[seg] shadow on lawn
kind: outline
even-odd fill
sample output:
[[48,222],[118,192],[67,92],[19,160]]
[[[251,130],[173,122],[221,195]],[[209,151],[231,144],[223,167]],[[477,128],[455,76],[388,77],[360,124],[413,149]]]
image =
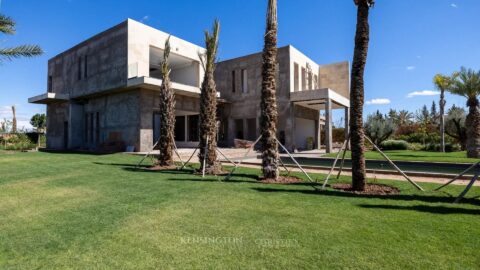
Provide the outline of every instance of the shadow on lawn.
[[[265,188],[258,188],[256,187],[251,189],[253,189],[259,192],[263,192],[268,193],[273,192],[296,193],[311,195],[315,195],[332,196],[338,197],[361,198],[371,198],[387,200],[408,201],[420,201],[430,203],[452,203],[455,199],[454,197],[436,196],[423,195],[417,194],[405,195],[401,194],[397,195],[367,195],[350,193],[341,191],[331,190],[311,190],[289,189]],[[473,205],[480,206],[480,201],[473,198],[465,198],[460,202]]]
[[421,205],[409,206],[387,205],[371,205],[361,204],[357,205],[363,208],[374,209],[400,210],[411,210],[420,212],[424,212],[438,214],[461,214],[476,215],[480,215],[480,209],[469,209],[452,207],[436,206]]

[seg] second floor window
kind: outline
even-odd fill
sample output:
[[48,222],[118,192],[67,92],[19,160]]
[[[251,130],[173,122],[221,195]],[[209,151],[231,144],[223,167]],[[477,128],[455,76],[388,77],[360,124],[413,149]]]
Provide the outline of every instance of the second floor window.
[[301,90],[306,90],[306,69],[304,68],[302,68],[302,72],[301,76],[302,82],[302,86]]
[[47,91],[50,93],[54,92],[53,91],[53,80],[52,76],[48,76],[48,82]]
[[232,73],[232,92],[235,93],[236,91],[236,77],[235,70],[233,70]]
[[88,74],[88,57],[89,56],[85,55],[84,60],[84,78],[87,78]]
[[78,80],[81,80],[82,78],[82,59],[80,56],[78,59]]
[[299,91],[299,67],[298,63],[294,63],[294,91]]
[[244,93],[248,93],[248,74],[246,69],[242,69],[241,78],[242,76],[242,92]]

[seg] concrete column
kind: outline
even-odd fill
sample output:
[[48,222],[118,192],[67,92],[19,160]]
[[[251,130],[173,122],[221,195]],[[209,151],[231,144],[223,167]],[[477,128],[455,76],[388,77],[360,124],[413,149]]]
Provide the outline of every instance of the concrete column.
[[350,109],[349,107],[345,107],[345,138],[346,140],[348,136],[350,131],[349,121],[350,115]]
[[[289,136],[291,137],[290,141],[290,145],[288,145],[288,138],[286,138],[287,144],[288,146],[285,147],[290,148],[290,151],[294,152],[294,150],[298,147],[294,144],[296,144],[295,132],[296,128],[295,113],[295,103],[292,102],[290,108],[290,119],[291,117],[292,128],[290,132],[291,135]],[[284,133],[286,133],[285,135],[287,136],[287,132]]]
[[333,147],[332,130],[333,129],[332,124],[332,103],[331,99],[327,99],[325,105],[325,127],[326,135],[325,133],[326,139],[325,137],[326,147],[326,153],[330,153],[333,151]]
[[315,129],[316,131],[316,135],[315,139],[316,149],[321,149],[321,126],[320,111],[318,111],[318,113],[316,123]]

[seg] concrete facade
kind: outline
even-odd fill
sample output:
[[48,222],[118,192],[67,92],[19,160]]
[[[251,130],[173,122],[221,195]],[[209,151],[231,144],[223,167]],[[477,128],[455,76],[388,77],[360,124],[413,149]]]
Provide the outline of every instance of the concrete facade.
[[[331,115],[333,109],[342,109],[347,110],[349,106],[349,63],[345,62],[322,66],[316,63],[293,47],[287,46],[278,49],[277,82],[277,103],[279,116],[277,126],[279,140],[288,148],[303,150],[307,148],[308,142],[313,140],[313,148],[320,148],[320,138],[325,132],[327,153],[332,151],[332,124]],[[231,147],[235,138],[254,140],[259,136],[260,117],[261,113],[260,106],[262,73],[262,54],[258,53],[238,58],[219,62],[216,69],[215,78],[220,95],[228,101],[223,117],[223,127],[228,133],[221,143]]]
[[[73,47],[49,60],[47,93],[30,98],[28,102],[47,105],[47,147],[53,149],[81,149],[97,151],[107,150],[122,151],[126,149],[137,151],[150,151],[157,138],[161,124],[158,119],[159,103],[158,92],[162,81],[159,69],[163,56],[164,43],[169,34],[129,19]],[[348,108],[349,81],[348,76],[349,67],[347,62],[323,66],[319,65],[291,46],[279,48],[278,58],[277,95],[279,115],[278,130],[279,139],[290,149],[307,149],[307,138],[314,138],[314,147],[319,148],[322,130],[327,130],[326,138],[331,138],[331,122],[320,114],[327,109],[327,115],[331,115],[331,109]],[[259,136],[262,56],[258,53],[234,59],[219,62],[216,69],[216,82],[221,101],[219,105],[219,145],[232,146],[235,138],[254,140]],[[172,86],[176,95],[176,117],[175,136],[178,147],[192,147],[198,144],[199,93],[204,73],[200,63],[199,54],[206,52],[203,48],[178,38],[171,36],[170,41],[172,48],[170,60]],[[326,148],[331,147],[331,139]]]

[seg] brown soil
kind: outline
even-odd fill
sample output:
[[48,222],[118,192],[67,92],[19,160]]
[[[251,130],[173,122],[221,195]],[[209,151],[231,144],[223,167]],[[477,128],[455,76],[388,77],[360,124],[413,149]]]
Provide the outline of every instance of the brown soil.
[[[222,170],[206,170],[205,173],[205,175],[210,175],[221,176],[228,175],[230,172]],[[203,174],[202,170],[198,169],[197,168],[194,172],[194,174],[198,175],[202,175]]]
[[145,169],[147,170],[154,171],[162,171],[175,170],[178,168],[174,165],[168,166],[164,166],[154,165],[156,166],[152,166]]
[[331,186],[333,187],[331,188],[339,190],[356,194],[371,195],[392,195],[399,194],[400,190],[394,187],[378,184],[370,184],[366,185],[366,187],[364,191],[354,191],[352,188],[351,184],[335,184]]
[[270,184],[287,184],[302,183],[303,181],[303,180],[297,177],[291,176],[278,176],[278,178],[276,179],[269,178],[265,179],[266,178],[261,178],[260,181],[261,183]]

